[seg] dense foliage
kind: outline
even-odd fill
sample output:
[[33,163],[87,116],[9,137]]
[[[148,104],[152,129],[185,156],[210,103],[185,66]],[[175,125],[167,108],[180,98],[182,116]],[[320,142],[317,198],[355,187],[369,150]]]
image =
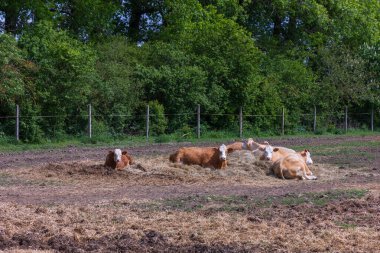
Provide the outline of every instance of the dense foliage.
[[[86,133],[89,103],[93,109],[94,131],[115,134],[141,134],[144,130],[146,107],[151,109],[151,130],[153,134],[170,133],[186,129],[191,132],[196,123],[195,113],[198,104],[202,107],[202,129],[234,129],[237,125],[237,116],[241,106],[245,115],[267,115],[263,117],[247,117],[247,127],[255,131],[266,131],[276,124],[284,107],[287,115],[286,121],[289,131],[295,130],[302,122],[301,114],[313,112],[315,105],[320,113],[342,111],[345,106],[361,112],[380,107],[380,2],[376,0],[238,0],[100,0],[90,1],[56,0],[40,0],[24,1],[4,0],[0,5],[0,117],[13,116],[16,104],[20,104],[22,118],[21,125],[21,139],[33,142],[53,137]],[[12,135],[14,130],[14,118],[0,120],[0,135]]]

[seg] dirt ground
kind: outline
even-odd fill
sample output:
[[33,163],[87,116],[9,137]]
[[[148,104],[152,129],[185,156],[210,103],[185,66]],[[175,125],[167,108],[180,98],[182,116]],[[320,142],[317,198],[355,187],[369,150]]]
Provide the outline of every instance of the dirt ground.
[[[114,171],[103,166],[107,151],[116,147],[92,148],[69,147],[62,149],[0,153],[0,250],[17,252],[224,252],[380,252],[380,136],[361,136],[355,137],[337,136],[314,138],[292,138],[269,140],[271,144],[301,149],[306,147],[311,150],[314,163],[310,168],[319,178],[315,181],[280,180],[269,174],[269,164],[258,160],[248,151],[236,151],[228,157],[229,167],[223,171],[195,166],[172,164],[168,161],[168,155],[183,145],[189,147],[190,143],[163,144],[152,144],[135,147],[117,147],[127,149],[137,162],[125,171]],[[203,147],[221,143],[204,143]]]

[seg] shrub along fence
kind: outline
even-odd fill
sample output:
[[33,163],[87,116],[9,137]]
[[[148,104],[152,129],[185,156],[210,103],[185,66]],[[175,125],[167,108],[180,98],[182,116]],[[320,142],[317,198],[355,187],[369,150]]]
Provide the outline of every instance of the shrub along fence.
[[244,108],[240,107],[239,113],[233,114],[217,114],[203,113],[201,108],[198,104],[193,113],[163,114],[153,114],[148,104],[145,114],[131,115],[108,115],[106,120],[102,114],[94,114],[92,106],[88,104],[87,114],[77,115],[21,115],[19,106],[17,104],[15,110],[15,115],[7,116],[0,116],[0,137],[7,135],[4,130],[13,125],[15,130],[15,139],[18,141],[22,135],[20,125],[28,123],[32,117],[35,124],[38,124],[38,119],[55,118],[70,118],[70,122],[77,122],[76,127],[82,126],[82,135],[86,135],[90,138],[102,134],[110,134],[109,130],[103,121],[111,120],[117,118],[123,118],[121,129],[128,129],[121,134],[132,135],[145,135],[147,140],[153,135],[158,136],[165,133],[168,117],[173,121],[180,122],[182,126],[175,130],[182,132],[184,136],[189,134],[195,137],[200,138],[204,132],[216,130],[224,130],[210,127],[210,122],[222,122],[227,118],[228,126],[226,131],[233,132],[242,139],[245,134],[253,135],[251,134],[267,133],[275,135],[282,134],[280,135],[303,132],[313,132],[317,134],[325,132],[342,133],[346,132],[350,129],[357,129],[374,131],[380,127],[374,124],[380,122],[379,118],[380,111],[373,108],[366,112],[349,111],[347,105],[343,111],[329,112],[319,112],[315,106],[310,113],[293,115],[283,108],[280,113],[275,115],[257,114],[244,114]]

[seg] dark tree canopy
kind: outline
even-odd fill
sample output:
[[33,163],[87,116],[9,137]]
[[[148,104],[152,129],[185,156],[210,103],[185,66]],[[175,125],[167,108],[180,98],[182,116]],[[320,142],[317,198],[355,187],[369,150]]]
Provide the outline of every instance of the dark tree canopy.
[[[95,111],[94,125],[96,129],[110,133],[138,133],[144,126],[144,107],[149,104],[157,116],[153,121],[156,134],[173,132],[193,124],[195,108],[199,104],[206,115],[203,128],[224,129],[236,123],[235,116],[219,117],[213,115],[219,114],[234,115],[243,107],[246,114],[260,114],[272,116],[250,122],[251,129],[263,129],[276,123],[276,116],[283,107],[289,111],[289,125],[296,127],[301,113],[310,111],[315,105],[322,110],[341,110],[345,105],[364,109],[380,105],[380,2],[376,0],[322,0],[89,0],[29,0],[25,1],[3,0],[0,4],[0,115],[13,115],[15,104],[20,104],[25,115],[65,115],[69,118],[31,118],[24,126],[23,140],[32,141],[62,134],[79,134],[86,130],[86,106],[91,103]],[[9,134],[13,131],[12,126],[1,124],[0,133]],[[113,117],[114,113],[128,117]]]

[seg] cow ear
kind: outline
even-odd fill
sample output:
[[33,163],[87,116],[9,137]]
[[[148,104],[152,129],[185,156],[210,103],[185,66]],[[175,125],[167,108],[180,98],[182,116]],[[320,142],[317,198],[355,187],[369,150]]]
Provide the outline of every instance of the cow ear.
[[129,153],[127,151],[123,151],[122,154],[123,155],[125,155]]
[[227,153],[231,153],[235,150],[232,148],[228,148],[227,151]]
[[110,151],[107,153],[111,154],[114,154],[114,151]]
[[274,148],[273,151],[275,152],[279,151],[279,148]]
[[266,146],[261,144],[260,144],[258,148],[259,150],[264,151],[265,151]]

